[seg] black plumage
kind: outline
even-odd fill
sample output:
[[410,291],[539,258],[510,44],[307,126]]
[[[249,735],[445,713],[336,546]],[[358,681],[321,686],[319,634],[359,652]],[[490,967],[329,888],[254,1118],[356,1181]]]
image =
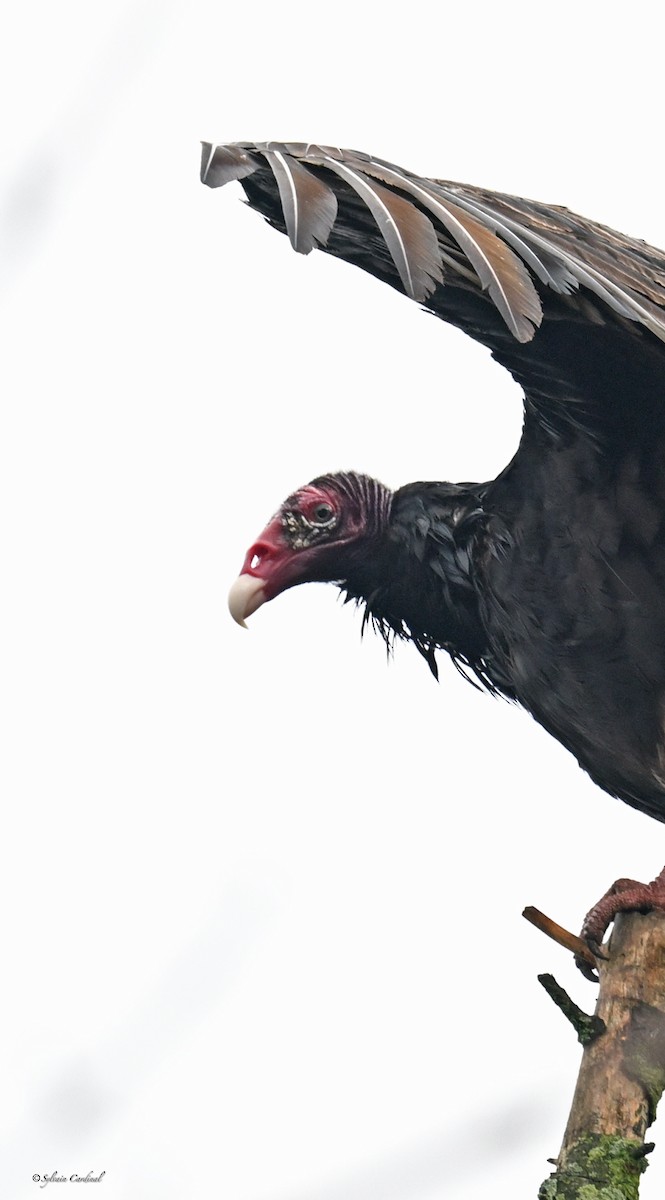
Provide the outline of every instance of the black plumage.
[[[519,702],[572,753],[601,787],[661,821],[665,813],[665,254],[561,209],[455,184],[420,178],[367,155],[317,146],[243,143],[225,147],[204,145],[202,179],[213,188],[238,177],[251,203],[303,253],[317,246],[369,271],[483,343],[524,388],[524,429],[517,455],[496,480],[484,484],[414,483],[391,493],[361,476],[328,475],[292,496],[247,556],[243,600],[235,599],[239,619],[285,588],[314,578],[336,581],[384,636],[411,639],[435,671],[435,650],[445,649],[464,673]],[[289,524],[315,532],[306,548],[289,541]]]

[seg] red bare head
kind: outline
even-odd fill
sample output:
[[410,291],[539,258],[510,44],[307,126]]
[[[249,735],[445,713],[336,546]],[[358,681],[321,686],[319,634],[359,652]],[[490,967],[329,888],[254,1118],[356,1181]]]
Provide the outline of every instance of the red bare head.
[[229,608],[234,619],[241,624],[264,603],[289,588],[301,583],[319,581],[343,581],[368,539],[373,539],[386,524],[392,495],[383,485],[368,477],[349,473],[321,477],[290,495],[247,553],[242,569],[229,594]]

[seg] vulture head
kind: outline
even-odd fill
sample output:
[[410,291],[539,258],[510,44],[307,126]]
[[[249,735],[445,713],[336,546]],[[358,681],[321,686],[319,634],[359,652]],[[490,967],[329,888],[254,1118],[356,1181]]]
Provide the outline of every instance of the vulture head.
[[240,625],[264,603],[297,584],[308,582],[338,582],[342,586],[365,569],[379,550],[382,535],[387,528],[392,496],[389,490],[370,477],[351,473],[338,473],[317,478],[289,496],[247,552],[240,575],[230,589],[229,606],[232,616]]

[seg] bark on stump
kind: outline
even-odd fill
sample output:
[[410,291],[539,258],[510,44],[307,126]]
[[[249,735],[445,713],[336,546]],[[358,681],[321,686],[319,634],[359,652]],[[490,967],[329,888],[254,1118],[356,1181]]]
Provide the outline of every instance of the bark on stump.
[[622,914],[617,918],[609,945],[609,961],[599,963],[600,986],[595,1015],[603,1021],[606,1030],[586,1045],[556,1171],[541,1186],[538,1200],[638,1200],[640,1178],[647,1165],[645,1156],[653,1147],[644,1144],[646,1130],[655,1118],[657,1105],[665,1084],[665,912]]

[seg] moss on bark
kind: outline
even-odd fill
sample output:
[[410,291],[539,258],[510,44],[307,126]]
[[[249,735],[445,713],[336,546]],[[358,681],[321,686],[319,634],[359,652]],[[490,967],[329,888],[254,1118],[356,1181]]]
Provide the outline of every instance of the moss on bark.
[[590,1134],[584,1136],[568,1153],[565,1169],[554,1174],[542,1184],[539,1194],[539,1200],[639,1200],[639,1180],[647,1165],[643,1143],[612,1135]]

